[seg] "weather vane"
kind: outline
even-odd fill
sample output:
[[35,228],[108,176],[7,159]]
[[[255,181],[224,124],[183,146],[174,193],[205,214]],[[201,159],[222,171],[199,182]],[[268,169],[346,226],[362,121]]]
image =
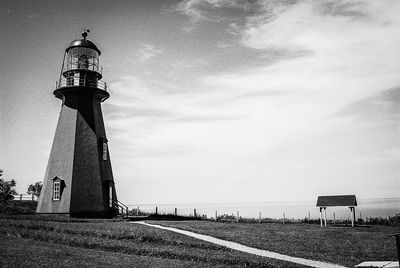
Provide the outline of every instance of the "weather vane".
[[90,31],[90,29],[86,28],[81,28],[82,32],[83,31],[81,35],[82,35],[85,40],[87,36]]

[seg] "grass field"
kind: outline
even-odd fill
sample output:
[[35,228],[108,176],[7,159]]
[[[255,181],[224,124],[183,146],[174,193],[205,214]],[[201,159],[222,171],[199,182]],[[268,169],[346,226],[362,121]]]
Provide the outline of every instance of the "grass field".
[[78,247],[74,247],[41,241],[10,236],[0,236],[1,242],[0,267],[90,267],[112,267],[116,266],[133,267],[152,267],[156,266],[169,267],[185,267],[192,266],[193,262],[181,260],[176,260],[166,259],[148,256],[142,256],[98,250]]
[[224,223],[204,221],[192,222],[164,222],[154,221],[149,223],[178,228],[212,236],[223,239],[240,243],[249,246],[267,250],[298,257],[307,258],[315,260],[331,262],[348,266],[354,266],[361,262],[369,260],[397,260],[397,252],[394,238],[386,236],[395,233],[400,233],[400,227],[378,226],[373,226],[369,228],[332,227],[322,228],[314,224],[284,224],[270,223],[266,224]]
[[[35,267],[39,266],[84,267],[92,266],[101,267],[117,266],[122,267],[290,267],[302,267],[291,263],[269,259],[235,251],[206,242],[171,232],[119,220],[77,219],[67,217],[31,215],[36,202],[14,202],[0,206],[0,267]],[[249,246],[298,257],[330,262],[348,266],[353,266],[363,261],[372,260],[397,260],[394,237],[386,237],[394,233],[400,233],[400,227],[393,227],[376,225],[369,228],[332,227],[322,228],[315,224],[243,223],[227,223],[204,221],[150,221],[150,223],[179,228],[236,242]]]
[[[31,215],[0,215],[0,267],[6,267],[27,266],[31,267],[44,266],[50,267],[58,265],[66,267],[77,266],[93,266],[158,267],[279,267],[288,267],[287,262],[268,259],[234,251],[189,237],[171,232],[123,221],[74,219],[59,217],[50,217]],[[289,263],[290,267],[302,267],[293,265]]]

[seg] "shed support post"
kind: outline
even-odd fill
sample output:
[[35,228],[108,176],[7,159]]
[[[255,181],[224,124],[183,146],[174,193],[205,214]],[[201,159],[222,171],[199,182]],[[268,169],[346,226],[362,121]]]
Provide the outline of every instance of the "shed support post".
[[[353,228],[353,224],[352,211],[352,207],[349,207],[350,211],[351,216],[350,214],[351,221],[351,225]],[[347,219],[348,219],[348,218],[347,217]]]
[[326,207],[324,207],[324,226],[327,226],[327,218]]
[[351,217],[351,222],[353,228],[355,224],[355,207],[350,207],[351,213],[352,214]]
[[323,227],[322,216],[322,207],[320,207],[320,227]]

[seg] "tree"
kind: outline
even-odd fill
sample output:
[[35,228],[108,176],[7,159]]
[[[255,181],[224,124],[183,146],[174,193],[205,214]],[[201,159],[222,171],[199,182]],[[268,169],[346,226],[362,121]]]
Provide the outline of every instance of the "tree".
[[29,194],[33,194],[38,197],[40,196],[40,194],[42,187],[42,183],[40,182],[36,182],[35,184],[31,184],[28,186],[28,190],[27,193]]
[[17,194],[17,193],[15,189],[16,184],[15,180],[6,181],[2,178],[3,174],[3,170],[0,169],[0,202],[5,202],[11,200],[13,200],[15,194],[16,196]]

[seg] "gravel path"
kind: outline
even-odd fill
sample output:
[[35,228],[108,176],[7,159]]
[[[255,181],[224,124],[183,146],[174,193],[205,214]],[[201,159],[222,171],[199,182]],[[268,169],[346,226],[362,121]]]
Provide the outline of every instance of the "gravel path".
[[294,257],[269,251],[246,246],[238,243],[220,239],[213,237],[192,232],[170,227],[166,227],[158,225],[150,224],[143,222],[134,222],[134,223],[162,229],[171,231],[182,234],[202,240],[226,247],[232,249],[260,256],[291,262],[308,266],[312,267],[327,268],[346,268],[336,264],[312,260],[296,257]]

